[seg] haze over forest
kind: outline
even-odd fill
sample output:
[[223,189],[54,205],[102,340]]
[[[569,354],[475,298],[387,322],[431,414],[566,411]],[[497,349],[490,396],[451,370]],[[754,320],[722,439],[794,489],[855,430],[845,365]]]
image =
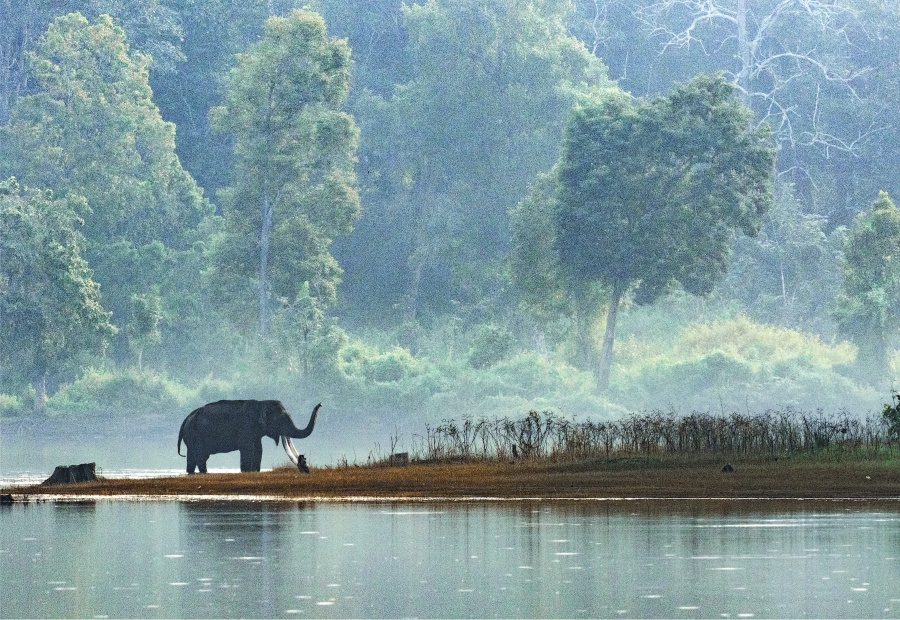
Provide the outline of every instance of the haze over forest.
[[428,0],[210,1],[0,0],[0,413],[5,417],[96,414],[181,416],[203,403],[223,398],[276,398],[300,413],[321,400],[339,425],[434,424],[448,418],[521,416],[532,410],[603,419],[646,409],[757,412],[772,408],[874,413],[900,385],[900,21],[896,0]]

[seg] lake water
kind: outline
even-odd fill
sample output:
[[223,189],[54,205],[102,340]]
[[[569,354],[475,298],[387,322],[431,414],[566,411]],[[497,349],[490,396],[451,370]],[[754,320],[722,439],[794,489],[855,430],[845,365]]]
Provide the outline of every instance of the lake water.
[[814,501],[777,502],[641,501],[426,503],[355,503],[148,501],[100,500],[19,504],[0,508],[0,617],[117,617],[124,618],[223,617],[276,618],[487,617],[740,618],[797,617],[900,618],[900,502],[835,503]]

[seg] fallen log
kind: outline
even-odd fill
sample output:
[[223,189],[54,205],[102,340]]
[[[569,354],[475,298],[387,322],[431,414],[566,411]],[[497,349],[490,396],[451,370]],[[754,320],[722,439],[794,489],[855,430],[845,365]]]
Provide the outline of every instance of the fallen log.
[[92,462],[75,465],[61,466],[57,466],[51,476],[41,484],[46,485],[71,484],[75,483],[93,481],[97,480],[95,470],[96,464]]

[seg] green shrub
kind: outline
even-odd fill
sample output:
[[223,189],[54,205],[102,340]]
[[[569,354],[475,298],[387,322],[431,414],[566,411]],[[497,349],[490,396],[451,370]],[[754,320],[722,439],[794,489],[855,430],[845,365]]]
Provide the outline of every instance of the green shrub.
[[24,415],[28,413],[29,409],[21,397],[15,395],[0,393],[0,416],[7,417],[14,417]]
[[184,410],[197,397],[195,392],[152,371],[131,368],[124,370],[106,370],[90,369],[81,377],[72,383],[64,386],[47,400],[47,415],[55,415],[79,413],[120,417],[145,414],[168,414]]
[[440,388],[442,381],[440,373],[428,360],[414,357],[408,350],[396,346],[381,352],[358,341],[350,341],[338,354],[339,384],[332,386],[345,402],[345,406],[382,410],[403,408],[410,409],[418,408],[432,394]]
[[614,372],[610,397],[626,407],[634,409],[672,406],[681,410],[721,408],[758,411],[770,408],[790,407],[838,409],[874,402],[875,393],[844,375],[843,370],[851,364],[855,354],[853,346],[843,343],[833,345],[825,344],[816,336],[785,328],[756,324],[742,316],[737,318],[687,326],[666,346],[653,347],[652,343],[640,342],[633,336],[623,343],[620,365]]
[[468,357],[469,364],[476,369],[481,369],[493,366],[509,356],[515,345],[515,340],[507,330],[499,326],[493,325],[484,325],[479,328],[474,337]]

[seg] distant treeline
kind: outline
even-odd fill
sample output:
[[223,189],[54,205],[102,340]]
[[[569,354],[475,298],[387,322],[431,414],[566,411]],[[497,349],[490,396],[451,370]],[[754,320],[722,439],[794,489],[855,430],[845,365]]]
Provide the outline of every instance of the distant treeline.
[[603,417],[659,406],[714,408],[721,394],[742,394],[750,408],[808,404],[870,411],[900,373],[900,159],[900,5],[874,0],[726,0],[418,0],[74,1],[0,0],[0,410],[3,414],[178,411],[223,396],[331,400],[357,416],[437,419],[480,406],[500,414],[544,408]]

